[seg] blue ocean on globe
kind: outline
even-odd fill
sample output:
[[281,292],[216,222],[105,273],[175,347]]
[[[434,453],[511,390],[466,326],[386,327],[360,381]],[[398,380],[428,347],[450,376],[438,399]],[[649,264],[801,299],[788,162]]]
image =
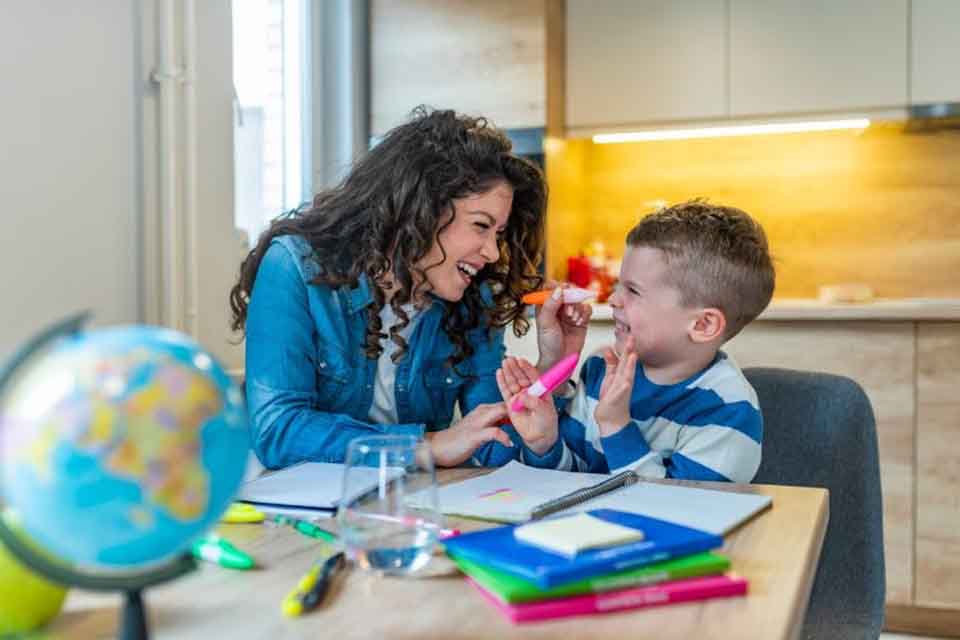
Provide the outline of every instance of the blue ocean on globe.
[[247,420],[241,391],[214,359],[187,336],[169,329],[133,326],[64,334],[48,347],[28,356],[0,394],[0,447],[4,514],[29,540],[60,561],[95,571],[132,571],[163,562],[188,547],[194,539],[215,524],[232,499],[242,479],[248,451]]

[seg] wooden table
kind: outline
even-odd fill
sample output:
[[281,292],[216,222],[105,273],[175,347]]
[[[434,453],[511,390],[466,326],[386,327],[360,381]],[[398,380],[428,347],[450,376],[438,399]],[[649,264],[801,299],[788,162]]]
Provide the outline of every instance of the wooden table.
[[[317,542],[288,529],[248,525],[222,525],[219,532],[252,554],[264,568],[248,572],[232,571],[205,564],[191,576],[147,592],[153,637],[231,640],[242,638],[389,638],[440,638],[447,640],[474,638],[590,638],[655,638],[659,640],[701,638],[771,639],[796,637],[803,619],[828,519],[828,495],[825,489],[692,482],[698,486],[771,495],[774,506],[727,536],[723,550],[732,560],[732,569],[750,581],[748,597],[661,607],[514,626],[501,617],[455,572],[444,557],[433,558],[431,578],[376,578],[354,568],[336,582],[323,608],[295,620],[282,617],[279,603],[317,556]],[[115,636],[120,597],[74,591],[69,597],[64,611],[48,629],[50,638],[98,638]],[[483,470],[456,469],[441,472],[441,484],[477,474]],[[491,526],[477,521],[450,519],[450,524],[468,530]]]

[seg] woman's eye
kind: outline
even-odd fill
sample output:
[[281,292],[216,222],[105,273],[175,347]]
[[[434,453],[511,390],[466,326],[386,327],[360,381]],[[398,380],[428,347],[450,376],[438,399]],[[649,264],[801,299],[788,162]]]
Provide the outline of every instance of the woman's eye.
[[477,222],[475,225],[484,231],[490,228],[489,224]]

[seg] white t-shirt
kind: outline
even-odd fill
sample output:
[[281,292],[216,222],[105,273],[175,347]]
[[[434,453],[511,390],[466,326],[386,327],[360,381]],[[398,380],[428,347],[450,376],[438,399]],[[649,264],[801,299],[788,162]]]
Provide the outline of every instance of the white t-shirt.
[[[367,418],[372,422],[382,424],[395,424],[399,422],[396,407],[395,390],[396,365],[391,358],[399,347],[389,336],[381,345],[385,348],[377,360],[377,371],[374,386],[373,401]],[[400,321],[389,304],[385,304],[380,313],[382,332],[390,336],[390,329]],[[413,304],[409,304],[402,307],[410,319],[409,324],[399,332],[401,337],[408,341],[412,333],[420,314]]]

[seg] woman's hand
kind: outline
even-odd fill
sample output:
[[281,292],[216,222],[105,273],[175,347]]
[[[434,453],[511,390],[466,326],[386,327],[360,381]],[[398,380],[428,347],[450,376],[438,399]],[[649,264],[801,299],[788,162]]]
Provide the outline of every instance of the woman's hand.
[[440,466],[456,466],[469,459],[478,447],[491,440],[496,440],[505,446],[512,448],[513,444],[508,435],[498,425],[507,416],[507,410],[503,403],[480,404],[453,425],[441,431],[427,433],[425,437],[429,444],[435,463]]
[[594,415],[601,437],[612,435],[624,427],[631,419],[629,411],[637,363],[634,337],[630,336],[627,340],[622,357],[618,357],[611,348],[604,351],[605,372],[599,393],[599,398]]
[[[536,398],[525,393],[525,389],[534,383],[538,376],[537,369],[525,359],[509,357],[504,360],[502,368],[496,371],[497,382],[506,405],[511,422],[526,444],[535,454],[542,456],[554,446],[558,437],[558,417],[552,398],[548,393],[545,397]],[[510,411],[510,407],[516,397],[520,399],[525,409],[519,412]]]
[[566,285],[556,285],[553,294],[541,307],[536,318],[539,358],[536,368],[541,374],[568,355],[579,352],[583,349],[589,320],[592,313],[592,307],[588,304],[562,304],[562,288]]

